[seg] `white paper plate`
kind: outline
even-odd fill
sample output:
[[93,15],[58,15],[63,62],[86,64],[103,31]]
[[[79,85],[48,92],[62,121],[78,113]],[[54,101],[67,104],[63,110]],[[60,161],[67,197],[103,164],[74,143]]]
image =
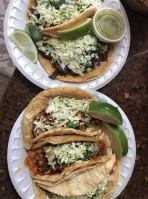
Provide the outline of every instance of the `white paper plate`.
[[[8,145],[8,150],[7,157],[9,173],[13,184],[16,190],[22,199],[35,199],[35,195],[33,189],[32,183],[32,179],[30,175],[29,169],[24,166],[24,161],[27,155],[24,146],[23,142],[22,127],[22,121],[23,111],[21,114],[14,125],[13,129],[12,129]],[[136,150],[135,139],[133,130],[131,125],[127,117],[120,107],[119,110],[123,118],[123,123],[121,127],[124,131],[127,137],[128,141],[128,154],[123,158],[121,163],[119,167],[120,173],[120,175],[118,185],[116,190],[112,198],[113,199],[115,199],[123,190],[127,184],[132,174],[135,162]],[[117,107],[119,107],[115,102],[108,97],[96,91],[91,90],[87,90],[91,93],[96,97],[97,101],[102,101],[107,102]],[[21,166],[21,170],[17,171],[16,170]]]
[[[79,87],[83,89],[92,89],[96,90],[104,86],[112,80],[119,72],[122,68],[126,60],[128,54],[130,43],[130,29],[128,19],[124,9],[119,0],[105,0],[104,3],[106,6],[111,7],[118,10],[121,13],[125,20],[127,30],[125,35],[123,39],[118,43],[116,45],[116,53],[113,62],[105,74],[95,80],[85,83],[73,84],[75,83],[67,83],[57,80],[53,80],[48,77],[48,73],[44,70],[39,61],[35,64],[31,63],[20,51],[9,39],[9,35],[16,29],[26,30],[25,29],[25,24],[27,23],[26,18],[27,7],[29,0],[11,0],[6,12],[4,24],[4,31],[5,41],[7,48],[8,51],[13,61],[16,66],[24,76],[36,85],[44,89],[45,89],[57,86],[75,86]],[[117,3],[115,2],[118,2],[120,6],[120,9],[117,9]]]

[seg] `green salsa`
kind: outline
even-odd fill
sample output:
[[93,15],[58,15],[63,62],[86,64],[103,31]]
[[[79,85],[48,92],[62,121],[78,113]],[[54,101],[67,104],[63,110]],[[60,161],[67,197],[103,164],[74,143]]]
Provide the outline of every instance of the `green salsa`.
[[96,18],[95,23],[97,31],[104,37],[111,40],[115,40],[119,38],[123,35],[125,27],[124,21],[123,20],[121,16],[116,12],[112,10],[102,10],[98,16]]

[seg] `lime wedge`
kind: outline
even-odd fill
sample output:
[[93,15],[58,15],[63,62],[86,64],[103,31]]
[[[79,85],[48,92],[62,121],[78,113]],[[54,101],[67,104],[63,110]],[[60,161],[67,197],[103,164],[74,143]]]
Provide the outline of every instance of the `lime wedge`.
[[110,104],[103,102],[92,102],[91,104],[90,102],[88,114],[93,117],[109,123],[117,125],[121,125],[122,123],[122,117],[120,113],[117,108],[113,106]]
[[16,30],[13,31],[9,37],[12,42],[16,45],[17,45],[20,50],[21,50],[25,57],[26,56],[31,62],[36,63],[38,60],[38,51],[35,44],[34,43],[30,36],[25,32],[21,30],[16,29]]
[[77,22],[71,26],[64,29],[62,29],[59,31],[57,31],[57,33],[59,37],[59,38],[67,40],[70,40],[75,39],[84,35],[90,31],[91,27],[91,18],[86,18],[82,20]]
[[101,124],[104,126],[102,126],[105,131],[107,134],[111,143],[111,146],[114,154],[115,153],[117,157],[118,158],[120,159],[127,154],[128,150],[128,142],[124,132],[123,131],[119,126],[112,125],[104,122]]
[[37,42],[43,40],[43,37],[39,30],[32,24],[28,24],[30,23],[26,24],[27,29],[29,32],[31,36],[31,38],[35,41],[33,42]]

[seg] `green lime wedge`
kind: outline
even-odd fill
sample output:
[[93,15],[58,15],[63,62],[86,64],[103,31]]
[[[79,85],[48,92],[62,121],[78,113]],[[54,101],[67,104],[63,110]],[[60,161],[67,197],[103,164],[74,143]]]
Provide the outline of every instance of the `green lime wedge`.
[[105,131],[107,134],[111,143],[111,146],[114,154],[115,153],[117,157],[118,158],[120,159],[127,154],[128,150],[128,142],[126,136],[124,132],[119,126],[114,126],[116,125],[109,124],[105,122],[102,122],[102,126]]
[[33,39],[34,42],[37,42],[43,40],[43,37],[39,30],[32,24],[28,23],[27,25],[26,23],[27,30],[28,30],[30,34],[32,39]]
[[91,27],[91,18],[86,18],[82,20],[77,22],[73,25],[64,29],[63,29],[59,31],[57,31],[57,33],[60,39],[61,37],[61,39],[70,40],[75,39],[84,35],[90,31]]
[[118,109],[110,104],[103,102],[92,102],[91,104],[90,102],[88,114],[93,117],[109,123],[117,125],[121,125],[122,123],[122,117]]
[[17,30],[15,30],[11,33],[9,37],[12,42],[21,50],[25,57],[26,56],[31,62],[36,63],[38,60],[38,51],[36,46],[30,36],[25,32],[21,30],[15,29]]

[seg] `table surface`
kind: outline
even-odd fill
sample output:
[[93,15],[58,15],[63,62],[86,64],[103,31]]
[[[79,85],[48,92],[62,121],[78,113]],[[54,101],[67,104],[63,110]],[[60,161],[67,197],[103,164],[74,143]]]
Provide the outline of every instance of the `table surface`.
[[[148,194],[147,184],[148,182],[148,162],[147,131],[148,127],[147,118],[147,110],[148,100],[147,85],[148,75],[147,71],[148,63],[148,16],[139,14],[136,13],[126,6],[123,0],[122,2],[128,15],[131,31],[131,43],[128,58],[123,68],[119,74],[107,85],[101,89],[99,91],[108,96],[112,99],[121,107],[128,117],[133,127],[135,135],[137,152],[136,159],[135,167],[131,178],[127,186],[117,199],[129,199],[133,198],[140,199],[146,199]],[[0,129],[0,133],[1,137],[0,142],[0,149],[1,153],[0,164],[0,198],[8,199],[18,199],[20,198],[16,192],[11,182],[8,171],[7,164],[7,147],[10,134],[12,128],[16,120],[22,111],[27,105],[34,96],[42,90],[42,89],[36,86],[29,81],[16,69],[16,70],[6,91],[1,101],[0,106],[1,106],[0,111],[1,118]]]

